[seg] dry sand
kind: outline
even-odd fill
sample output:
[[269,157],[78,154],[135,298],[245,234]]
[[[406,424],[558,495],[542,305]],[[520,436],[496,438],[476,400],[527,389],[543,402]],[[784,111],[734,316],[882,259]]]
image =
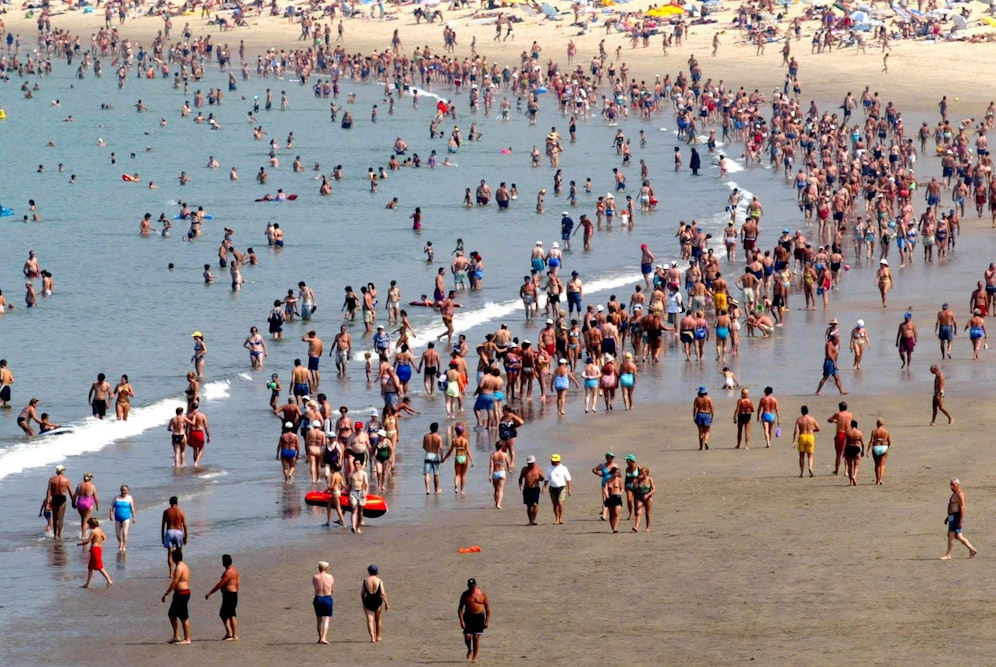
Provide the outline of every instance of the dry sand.
[[[653,81],[654,76],[686,70],[689,55],[698,57],[706,78],[723,79],[729,85],[768,92],[783,83],[786,69],[781,65],[781,43],[768,44],[764,56],[755,56],[755,46],[745,43],[741,34],[729,26],[739,5],[731,2],[713,16],[719,23],[690,26],[687,40],[662,57],[659,37],[653,37],[649,48],[630,49],[630,39],[614,30],[607,36],[603,26],[579,37],[568,13],[557,23],[526,16],[520,8],[506,9],[526,20],[515,26],[515,41],[493,42],[494,26],[471,23],[472,10],[444,11],[445,18],[457,32],[457,57],[469,57],[472,35],[478,35],[478,52],[499,65],[517,66],[521,54],[536,40],[543,47],[541,62],[551,59],[566,67],[568,41],[577,43],[579,63],[587,66],[603,38],[611,58],[619,45],[623,45],[623,62],[629,62],[631,79]],[[866,55],[853,48],[830,54],[810,54],[809,38],[819,25],[814,21],[805,22],[801,41],[792,41],[792,54],[799,61],[803,98],[839,102],[849,89],[858,96],[866,84],[905,111],[935,112],[941,95],[949,96],[951,118],[981,117],[993,97],[992,86],[996,79],[991,63],[993,43],[890,41],[889,74],[882,74],[882,53],[869,43]],[[372,5],[361,7],[368,16],[346,19],[344,45],[347,52],[368,54],[389,48],[393,30],[399,30],[403,49],[409,52],[419,45],[430,45],[435,52],[443,52],[442,23],[416,25],[413,15],[413,3],[389,10],[400,18],[384,22],[368,18]],[[279,17],[249,17],[250,27],[223,31],[197,14],[173,17],[173,40],[181,39],[184,24],[189,24],[195,36],[210,33],[216,45],[230,44],[234,53],[244,39],[248,54],[255,55],[270,48],[293,50],[309,46],[311,42],[299,41],[300,25]],[[102,10],[86,16],[75,10],[52,18],[53,25],[87,36],[103,26]],[[162,18],[142,17],[131,18],[117,30],[147,46],[162,28]],[[36,30],[34,19],[27,19],[21,11],[3,16],[8,28],[32,40]],[[974,19],[967,34],[996,34],[996,29],[977,21],[987,6],[980,2],[969,2]],[[616,6],[621,12],[647,8],[651,3],[635,2]],[[716,58],[710,57],[712,38],[719,31],[722,44]],[[799,2],[789,7],[789,18],[798,15],[807,6]],[[566,11],[571,4],[559,1],[554,5]]]
[[[51,637],[63,637],[40,662],[63,664],[142,664],[278,665],[327,660],[343,664],[461,663],[464,655],[455,606],[467,576],[476,577],[493,603],[492,626],[483,640],[482,661],[489,664],[595,664],[616,660],[628,665],[689,664],[832,665],[861,660],[873,664],[987,664],[996,645],[989,623],[988,561],[994,545],[984,534],[985,516],[996,510],[994,450],[988,446],[987,407],[962,384],[952,384],[947,396],[957,424],[929,428],[930,383],[918,361],[919,378],[894,396],[848,397],[866,435],[876,416],[885,416],[895,443],[884,487],[874,487],[871,461],[863,462],[857,489],[828,474],[832,466],[831,434],[817,437],[817,478],[798,479],[797,454],[785,436],[770,450],[759,448],[733,452],[732,401],[719,396],[713,452],[697,452],[689,402],[678,405],[639,405],[635,412],[569,419],[561,430],[525,428],[518,446],[519,454],[562,452],[577,481],[564,526],[555,527],[545,498],[538,527],[527,527],[517,491],[511,487],[504,512],[492,509],[489,496],[466,497],[424,525],[369,529],[360,537],[341,531],[327,540],[235,557],[243,573],[239,642],[222,642],[217,600],[202,601],[221,570],[218,556],[192,552],[194,646],[168,646],[169,628],[159,597],[167,586],[164,571],[80,598],[68,591],[62,609],[46,618]],[[980,116],[989,100],[991,74],[989,45],[894,43],[889,75],[880,75],[881,57],[875,53],[810,56],[806,40],[795,45],[806,97],[835,100],[869,83],[902,108],[932,113],[941,94],[960,98],[952,114]],[[722,26],[694,27],[690,43],[659,60],[656,49],[623,52],[637,79],[679,70],[691,53],[703,61],[706,76],[764,90],[779,85],[784,75],[776,45],[761,59],[727,32],[718,58],[708,58],[713,31]],[[589,471],[610,447],[620,456],[631,451],[650,467],[658,486],[653,533],[612,535],[598,518],[598,481]],[[449,13],[465,54],[473,31],[479,34],[479,49],[503,65],[536,39],[563,65],[572,28],[527,22],[516,27],[516,43],[491,45],[492,26],[468,26],[465,12]],[[346,50],[367,52],[386,47],[395,27],[406,45],[442,46],[441,26],[416,26],[406,17],[389,23],[357,19],[346,21]],[[383,643],[369,647],[357,592],[366,565],[378,563],[392,601]],[[953,562],[937,561],[944,549],[947,479],[960,475],[968,493],[966,533],[982,554],[970,563],[960,545]],[[309,579],[320,559],[330,560],[338,583],[331,647],[316,647]],[[283,19],[250,19],[255,27],[214,35],[217,44],[297,48],[298,28]],[[837,407],[835,394],[821,398],[781,396],[786,433],[803,401],[822,422]],[[147,41],[162,24],[157,18],[127,22],[121,31]],[[57,16],[52,23],[86,33],[102,23],[101,17]],[[603,35],[575,38],[584,63]],[[33,25],[8,14],[7,27],[33,35]],[[481,554],[461,555],[459,547],[480,544]],[[623,39],[615,34],[606,40],[610,51]],[[195,32],[205,25],[201,18],[188,18]],[[176,35],[187,17],[174,19]]]

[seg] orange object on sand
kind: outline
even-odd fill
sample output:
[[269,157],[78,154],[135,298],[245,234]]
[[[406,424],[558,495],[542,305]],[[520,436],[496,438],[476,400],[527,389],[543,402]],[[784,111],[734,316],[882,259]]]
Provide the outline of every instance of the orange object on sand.
[[477,545],[473,545],[467,548],[462,548],[458,550],[458,553],[478,553],[482,551],[481,547]]

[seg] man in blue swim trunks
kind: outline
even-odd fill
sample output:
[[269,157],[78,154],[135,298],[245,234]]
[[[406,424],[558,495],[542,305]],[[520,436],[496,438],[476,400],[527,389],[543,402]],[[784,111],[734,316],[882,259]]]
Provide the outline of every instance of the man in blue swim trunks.
[[945,354],[949,360],[951,357],[951,346],[957,331],[957,326],[954,314],[949,308],[949,303],[943,303],[941,311],[938,312],[935,324],[935,331],[940,342],[941,359],[945,359]]
[[185,512],[178,507],[178,499],[175,495],[169,499],[169,508],[163,512],[161,524],[161,537],[163,546],[167,549],[167,559],[170,576],[174,575],[174,552],[178,552],[188,541],[188,527]]
[[301,359],[295,359],[291,377],[291,392],[294,398],[295,403],[300,407],[307,396],[310,396],[311,392],[309,381],[310,381],[310,373],[302,364]]
[[318,644],[328,644],[327,636],[333,612],[334,577],[328,572],[329,563],[321,560],[318,564],[318,571],[312,578],[314,592],[313,605],[317,620]]
[[825,358],[823,366],[823,375],[816,392],[816,395],[821,395],[821,391],[824,385],[830,377],[833,377],[838,390],[841,395],[848,393],[844,391],[838,374],[837,361],[839,350],[839,332],[835,330],[828,333],[828,339],[825,345]]
[[313,393],[320,383],[319,363],[323,352],[323,343],[314,330],[310,330],[301,340],[308,343],[308,361],[309,383]]
[[562,212],[561,227],[561,240],[564,241],[564,249],[570,251],[570,240],[575,224],[571,217],[569,215],[567,211]]

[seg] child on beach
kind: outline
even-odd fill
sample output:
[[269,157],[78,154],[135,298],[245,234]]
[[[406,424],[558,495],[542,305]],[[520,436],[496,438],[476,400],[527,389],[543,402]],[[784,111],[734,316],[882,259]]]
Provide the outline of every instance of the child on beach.
[[372,353],[369,351],[364,352],[366,378],[368,383],[372,381],[372,374],[373,370],[372,363]]
[[46,498],[41,505],[39,513],[40,518],[42,515],[47,521],[46,527],[44,533],[46,537],[54,535],[53,528],[53,515],[50,501]]
[[426,261],[431,264],[434,260],[434,250],[432,242],[428,241],[424,247],[423,251],[426,256]]
[[278,374],[272,374],[267,386],[271,390],[270,405],[275,412],[278,407],[279,396],[282,388],[278,379]]
[[724,389],[731,390],[740,386],[739,381],[733,372],[727,367],[723,367],[720,373],[724,378],[723,387]]

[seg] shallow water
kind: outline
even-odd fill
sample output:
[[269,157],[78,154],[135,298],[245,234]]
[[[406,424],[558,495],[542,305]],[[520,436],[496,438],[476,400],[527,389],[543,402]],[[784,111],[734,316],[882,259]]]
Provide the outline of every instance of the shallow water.
[[[375,282],[383,305],[389,280],[398,280],[405,302],[432,291],[434,274],[459,238],[486,258],[485,290],[461,294],[456,326],[473,343],[506,320],[516,336],[536,336],[524,323],[517,291],[535,240],[559,240],[559,219],[567,198],[553,195],[553,169],[529,167],[529,152],[554,124],[566,135],[567,119],[546,107],[537,126],[462,113],[457,122],[466,136],[472,121],[485,132],[482,142],[465,142],[450,168],[402,169],[369,194],[366,169],[386,164],[397,135],[425,160],[434,147],[443,158],[446,142],[427,138],[434,106],[425,98],[417,111],[405,97],[390,116],[378,86],[343,84],[343,93],[356,92],[354,128],[347,132],[328,122],[328,102],[292,81],[242,81],[221,107],[204,107],[218,115],[223,130],[215,132],[178,116],[184,95],[164,81],[134,80],[120,92],[112,79],[75,81],[60,67],[30,102],[19,98],[14,83],[3,86],[8,120],[0,125],[5,159],[0,169],[0,203],[17,211],[3,225],[0,288],[17,309],[1,319],[0,353],[15,372],[14,409],[0,414],[0,502],[8,510],[0,540],[0,559],[10,576],[6,607],[26,609],[52,600],[57,591],[37,585],[40,577],[74,581],[86,572],[72,547],[41,539],[42,520],[34,518],[53,465],[64,461],[74,485],[90,469],[106,506],[121,483],[129,483],[140,511],[127,560],[111,565],[111,575],[122,580],[161,565],[157,514],[174,494],[191,517],[192,547],[202,554],[263,547],[275,541],[327,539],[318,513],[303,506],[306,470],[299,467],[297,484],[285,487],[273,456],[279,427],[267,409],[269,372],[279,372],[286,388],[293,359],[306,355],[300,337],[311,325],[286,324],[285,340],[271,345],[264,373],[252,373],[241,345],[252,324],[264,329],[270,304],[303,279],[316,291],[319,306],[313,325],[328,347],[339,325],[342,288]],[[904,306],[914,305],[924,341],[917,353],[916,391],[928,390],[925,357],[936,358],[930,326],[940,300],[964,303],[992,248],[987,239],[979,244],[962,243],[947,265],[920,265],[899,274],[887,313],[880,307],[871,269],[857,264],[845,279],[842,301],[827,312],[789,312],[788,336],[743,343],[745,355],[728,363],[746,385],[774,384],[781,397],[812,394],[819,377],[824,323],[844,309],[865,319],[874,340],[860,375],[844,374],[846,389],[863,393],[889,392],[908,378],[899,371],[892,342]],[[671,172],[674,117],[669,113],[648,123],[632,120],[621,125],[634,140],[634,166],[626,169],[633,193],[643,157],[662,204],[652,216],[637,214],[635,230],[609,229],[596,233],[593,252],[567,252],[563,271],[580,270],[591,299],[627,298],[638,276],[639,243],[648,243],[661,261],[678,257],[677,221],[695,219],[719,236],[729,189],[737,184],[765,202],[765,247],[781,227],[800,224],[793,192],[763,167],[746,170],[724,183],[710,165],[699,178]],[[202,471],[174,471],[165,424],[181,397],[195,330],[203,331],[209,348],[204,406],[213,434]],[[443,412],[441,397],[425,398],[414,381],[413,405],[423,414],[403,422],[397,486],[387,493],[392,512],[376,524],[418,520],[447,499],[423,496],[418,435]],[[590,177],[596,186],[570,214],[593,213],[595,198],[611,190],[611,168],[620,162],[609,147],[615,130],[596,120],[579,125],[579,140],[562,155],[565,184]],[[637,401],[688,399],[697,385],[719,386],[717,363],[686,364],[673,348],[661,365],[642,373]],[[280,145],[294,131],[295,148],[279,150],[281,164],[264,187],[253,182],[269,146],[253,141],[245,113],[268,86],[291,97],[290,111],[259,112],[259,122]],[[87,417],[86,392],[99,371],[112,382],[127,372],[136,391],[131,421],[98,423]],[[174,214],[178,200],[202,206],[215,217],[192,244],[181,241],[186,225],[177,221],[170,238],[138,236],[138,224],[144,212]],[[323,360],[324,393],[355,411],[382,403],[355,362],[348,379],[336,379],[330,360]],[[243,291],[232,294],[226,270],[217,269],[217,249],[225,226],[233,228],[237,248],[255,247],[261,264],[243,269]],[[24,440],[13,420],[32,394],[55,421],[75,426],[74,434]],[[517,183],[520,195],[509,211],[461,207],[464,189],[482,180]],[[31,248],[56,278],[56,295],[24,310],[20,266]],[[990,365],[956,360],[948,381],[991,381]],[[347,179],[333,184],[333,196],[321,198],[311,165],[317,161],[326,173],[342,163]],[[420,343],[442,331],[436,314],[414,307],[410,315]],[[262,233],[269,219],[286,229],[287,247],[271,252]],[[256,203],[252,200],[278,188],[300,195],[296,202]],[[44,223],[20,223],[28,198],[37,200]],[[554,432],[557,418],[537,406],[525,412]],[[489,488],[478,466],[470,482],[470,493],[486,497]],[[493,444],[479,432],[474,449],[483,466]],[[422,232],[413,232],[408,217],[417,205],[425,214]],[[200,275],[205,262],[219,275],[216,285],[205,286]],[[547,188],[546,214],[534,213],[535,193]],[[421,248],[431,239],[436,249],[436,265],[425,263]],[[558,444],[539,445],[526,430],[519,452]],[[357,350],[365,349],[361,324],[350,324]],[[225,79],[212,72],[199,87],[225,86]],[[289,165],[300,154],[308,171],[293,174]],[[638,129],[648,132],[648,149],[635,145]],[[367,119],[372,103],[382,111],[375,126]],[[123,183],[119,176],[136,171],[142,183]],[[194,180],[182,188],[175,179],[182,169]],[[242,180],[230,183],[227,168],[237,165]],[[139,115],[131,107],[140,97],[150,110]],[[958,340],[956,353],[964,361],[968,340]],[[218,158],[221,169],[206,169],[209,154]],[[580,398],[573,395],[570,412],[579,413]],[[76,513],[67,511],[67,536]],[[383,208],[396,195],[398,210]]]

